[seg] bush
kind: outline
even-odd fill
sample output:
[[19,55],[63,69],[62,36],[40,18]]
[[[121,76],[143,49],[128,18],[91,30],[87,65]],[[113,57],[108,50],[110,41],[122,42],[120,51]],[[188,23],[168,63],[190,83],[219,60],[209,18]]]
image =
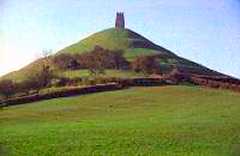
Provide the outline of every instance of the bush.
[[168,75],[168,77],[173,80],[177,82],[177,83],[182,82],[191,82],[191,80],[190,76],[188,72],[180,69],[176,66],[175,67],[174,66],[172,70]]
[[96,77],[95,79],[95,83],[98,84],[103,84],[107,83],[107,79],[103,77]]
[[18,94],[19,92],[24,93],[28,95],[31,90],[33,90],[36,82],[34,79],[32,79],[29,78],[25,80],[20,83],[17,84],[17,90]]
[[143,72],[145,74],[156,74],[160,73],[160,63],[158,62],[158,58],[154,56],[138,56],[131,64],[131,69],[136,72]]
[[61,78],[57,80],[59,80],[59,81],[57,85],[58,86],[65,86],[69,83],[70,79],[66,78]]
[[11,80],[4,80],[0,81],[0,94],[8,99],[8,98],[16,93],[16,88],[17,88],[15,83]]

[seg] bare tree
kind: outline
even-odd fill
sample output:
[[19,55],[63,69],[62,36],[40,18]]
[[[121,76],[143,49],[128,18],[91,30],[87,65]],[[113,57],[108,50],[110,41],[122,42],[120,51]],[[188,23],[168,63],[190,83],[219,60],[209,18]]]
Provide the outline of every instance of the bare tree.
[[69,69],[73,70],[76,69],[80,69],[81,67],[80,62],[79,64],[78,59],[80,59],[80,56],[76,55],[73,56],[73,55],[63,53],[61,54],[60,54],[56,56],[52,59],[53,61],[53,63],[57,68],[65,70],[65,69]]
[[157,58],[154,56],[140,56],[136,58],[131,64],[132,71],[133,70],[137,72],[143,72],[145,74],[150,74],[159,73],[160,71],[160,63],[159,63]]

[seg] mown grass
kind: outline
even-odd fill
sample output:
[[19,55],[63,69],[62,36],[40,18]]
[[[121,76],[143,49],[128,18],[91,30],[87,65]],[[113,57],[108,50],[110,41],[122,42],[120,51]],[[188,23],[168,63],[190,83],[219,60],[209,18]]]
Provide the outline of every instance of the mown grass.
[[[137,73],[133,71],[127,70],[126,71],[122,70],[105,70],[105,74],[99,76],[104,77],[110,77],[123,78],[127,78],[142,77],[145,75],[141,73]],[[89,70],[68,70],[66,71],[61,71],[56,74],[59,76],[69,78],[71,79],[83,77],[92,77],[91,72],[90,74]]]
[[122,49],[123,50],[127,49],[129,47],[128,32],[127,30],[118,29],[112,28],[108,29],[107,29],[94,34],[79,42],[69,46],[60,51],[60,52],[71,53],[71,54],[78,53],[87,52],[93,50],[94,46],[97,45],[98,45],[104,48],[114,50]]
[[156,52],[158,51],[152,49],[138,48],[131,48],[127,49],[124,53],[124,56],[128,61],[132,61],[138,57],[139,56],[149,56],[159,54],[159,52]]
[[22,105],[5,108],[0,111],[0,143],[5,151],[10,155],[40,155],[63,155],[106,156],[110,155],[119,156],[151,155],[156,156],[162,155],[167,156],[230,156],[234,154],[239,154],[240,142],[240,94],[227,91],[219,91],[199,88],[197,87],[175,86],[164,87],[134,88],[126,90],[111,92],[107,92],[68,98],[62,98]]

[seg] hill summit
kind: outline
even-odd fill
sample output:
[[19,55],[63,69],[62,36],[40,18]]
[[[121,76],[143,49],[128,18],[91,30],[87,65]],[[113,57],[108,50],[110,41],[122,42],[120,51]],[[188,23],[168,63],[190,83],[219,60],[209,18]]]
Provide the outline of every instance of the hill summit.
[[138,52],[143,50],[148,51],[152,50],[157,51],[160,53],[171,56],[175,55],[175,54],[164,48],[155,44],[146,38],[139,34],[129,29],[125,28],[125,22],[124,13],[119,11],[116,15],[115,26],[114,28],[110,28],[99,32],[92,35],[80,41],[65,48],[60,51],[61,52],[71,53],[71,54],[84,52],[88,51],[93,50],[94,46],[97,45],[110,50],[118,50],[120,49],[126,51],[133,51]]
[[135,32],[129,29],[110,28],[94,34],[76,43],[65,48],[60,51],[61,52],[72,53],[70,54],[85,52],[89,51],[93,49],[95,45],[97,45],[110,50],[117,50],[122,49],[120,50],[130,51],[136,49],[154,50],[159,52],[160,53],[173,56],[175,54],[166,49],[155,44],[146,38]]

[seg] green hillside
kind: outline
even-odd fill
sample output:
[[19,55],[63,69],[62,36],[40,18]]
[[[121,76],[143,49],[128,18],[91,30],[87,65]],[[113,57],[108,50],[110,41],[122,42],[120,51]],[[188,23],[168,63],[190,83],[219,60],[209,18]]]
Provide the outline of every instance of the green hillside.
[[129,45],[128,39],[128,35],[127,31],[121,29],[119,30],[112,28],[113,29],[108,29],[92,35],[81,41],[61,50],[60,52],[75,53],[87,52],[93,49],[94,47],[94,45],[98,45],[104,47],[102,48],[115,49],[128,49]]
[[161,155],[168,156],[231,156],[240,152],[240,104],[239,94],[233,92],[204,89],[196,87],[176,86],[167,86],[169,87],[134,88],[126,90],[111,92],[107,92],[75,97],[49,100],[35,103],[9,107],[0,110],[0,142],[1,150],[9,155],[20,156],[30,155],[39,156],[45,155],[80,156],[104,155],[105,156],[133,156],[146,155],[157,156]]
[[[119,29],[111,28],[99,32],[94,34],[79,42],[65,48],[60,51],[60,52],[64,52],[73,54],[76,53],[87,52],[93,50],[94,46],[98,45],[106,49],[114,50],[118,50],[120,49],[125,51],[129,51],[129,52],[133,50],[133,52],[138,53],[138,51],[142,51],[141,48],[144,48],[144,50],[149,51],[153,51],[170,55],[174,55],[171,52],[161,47],[156,45],[142,36],[128,29]],[[135,50],[136,48],[140,50]]]
[[[110,50],[123,50],[124,56],[128,61],[132,61],[134,59],[138,56],[147,55],[152,55],[161,54],[162,56],[159,63],[165,66],[177,65],[178,66],[195,71],[203,71],[208,69],[200,65],[183,58],[179,57],[170,51],[153,43],[144,37],[128,29],[119,29],[111,28],[91,35],[85,39],[67,47],[63,49],[56,53],[56,55],[63,53],[73,54],[77,54],[90,51],[97,45]],[[31,75],[34,71],[38,71],[41,66],[41,60],[38,60],[17,71],[12,72],[0,78],[0,80],[5,79],[11,79],[18,82],[24,80],[29,74]],[[54,71],[58,73],[60,71]]]
[[24,80],[29,76],[32,74],[34,74],[39,71],[42,65],[42,60],[40,59],[38,60],[37,60],[24,67],[21,69],[20,70],[11,72],[1,77],[0,76],[0,80],[8,79],[13,80],[17,82],[23,81]]

